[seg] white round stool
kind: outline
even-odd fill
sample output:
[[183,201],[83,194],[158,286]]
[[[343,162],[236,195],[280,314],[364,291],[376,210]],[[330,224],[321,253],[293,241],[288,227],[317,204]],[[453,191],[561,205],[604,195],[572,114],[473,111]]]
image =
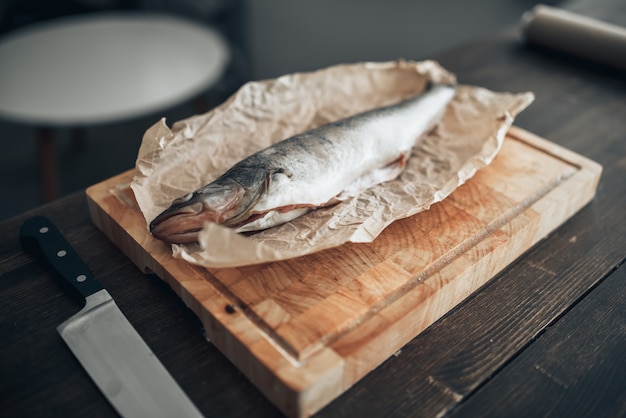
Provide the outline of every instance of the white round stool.
[[222,77],[230,58],[229,48],[219,33],[207,27],[171,16],[133,13],[108,13],[67,17],[33,25],[11,32],[0,40],[0,118],[43,128],[39,140],[41,176],[45,200],[51,200],[56,194],[56,166],[53,141],[50,128],[65,126],[82,127],[93,124],[113,122],[148,114],[190,100],[208,89]]

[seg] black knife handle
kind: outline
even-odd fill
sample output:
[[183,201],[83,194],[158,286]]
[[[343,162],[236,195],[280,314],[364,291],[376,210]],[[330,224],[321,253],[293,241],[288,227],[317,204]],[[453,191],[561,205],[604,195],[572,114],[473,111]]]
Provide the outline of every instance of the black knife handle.
[[102,286],[54,224],[47,218],[43,216],[36,216],[25,221],[20,230],[20,242],[25,251],[41,259],[54,269],[57,274],[63,278],[65,283],[76,297],[83,301],[89,296],[101,290]]

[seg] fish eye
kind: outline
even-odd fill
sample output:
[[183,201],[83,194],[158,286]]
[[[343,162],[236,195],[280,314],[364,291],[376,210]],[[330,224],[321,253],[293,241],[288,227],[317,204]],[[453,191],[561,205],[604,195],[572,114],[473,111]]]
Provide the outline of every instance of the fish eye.
[[275,174],[282,174],[289,178],[291,178],[293,174],[288,170],[284,168],[280,167],[282,168],[278,168],[274,173]]

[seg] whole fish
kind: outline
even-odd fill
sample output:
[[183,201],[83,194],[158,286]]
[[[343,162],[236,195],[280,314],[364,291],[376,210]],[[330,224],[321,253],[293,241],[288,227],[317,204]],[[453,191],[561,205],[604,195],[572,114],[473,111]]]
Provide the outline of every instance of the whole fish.
[[214,181],[175,201],[151,222],[150,231],[157,238],[169,243],[194,243],[205,222],[213,222],[233,228],[238,232],[258,231],[290,221],[314,209],[332,205],[353,196],[377,184],[396,178],[403,170],[412,148],[420,137],[433,128],[442,116],[448,103],[454,97],[456,86],[445,84],[430,84],[425,91],[417,96],[396,104],[368,111],[321,126],[278,142],[240,161]]

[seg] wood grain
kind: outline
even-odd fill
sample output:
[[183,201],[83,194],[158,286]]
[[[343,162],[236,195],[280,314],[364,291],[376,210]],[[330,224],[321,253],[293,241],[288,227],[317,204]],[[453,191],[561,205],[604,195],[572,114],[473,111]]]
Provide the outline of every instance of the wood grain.
[[240,268],[203,269],[172,258],[164,244],[150,237],[126,187],[133,174],[129,172],[92,187],[87,191],[92,219],[142,270],[152,271],[167,282],[202,321],[211,341],[233,361],[284,413],[294,416],[308,416],[327,404],[465,298],[593,198],[601,170],[597,164],[520,129],[512,128],[497,159],[443,202],[435,205],[428,211],[394,223],[371,244],[351,244],[292,260]]
[[[626,375],[626,363],[622,360],[626,349],[626,295],[623,289],[626,278],[626,266],[622,266],[600,283],[594,292],[574,307],[567,317],[546,331],[541,340],[533,344],[516,360],[515,364],[482,387],[465,403],[453,411],[450,417],[521,416],[541,416],[548,410],[552,416],[620,416],[626,412],[626,396],[623,391]],[[525,376],[524,391],[519,391],[513,383],[521,375]],[[542,399],[529,409],[526,398]],[[507,402],[490,402],[486,400],[496,398],[507,399]],[[601,305],[609,308],[600,309]],[[606,333],[607,328],[613,331]]]

